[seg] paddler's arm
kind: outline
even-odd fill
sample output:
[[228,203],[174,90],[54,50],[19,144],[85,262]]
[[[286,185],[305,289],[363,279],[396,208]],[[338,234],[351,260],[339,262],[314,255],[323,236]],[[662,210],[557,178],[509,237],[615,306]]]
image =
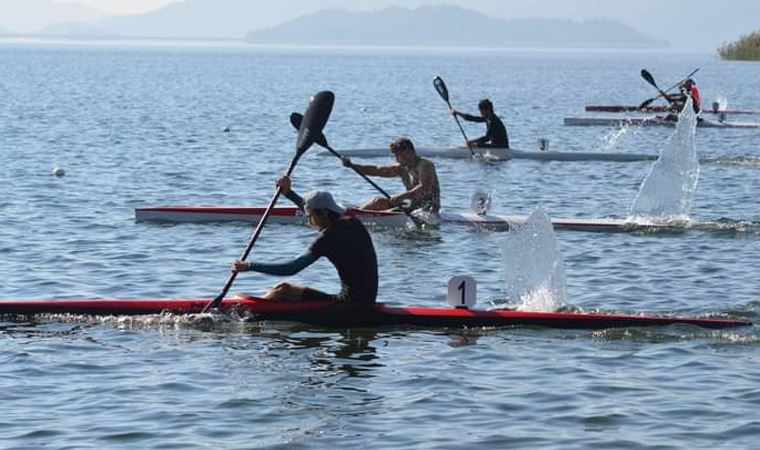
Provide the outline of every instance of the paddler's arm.
[[291,185],[291,181],[288,175],[284,175],[276,181],[275,186],[281,189],[281,193],[298,207],[301,212],[304,212],[304,202],[302,197],[292,190]]
[[233,269],[239,272],[248,271],[253,271],[272,275],[283,276],[292,276],[309,266],[319,259],[319,256],[310,251],[306,252],[294,259],[283,263],[266,263],[246,262],[238,260],[233,264]]
[[395,177],[399,175],[401,167],[400,164],[385,166],[363,165],[356,164],[351,161],[350,158],[344,156],[341,159],[344,166],[354,169],[360,173],[368,176],[391,177]]
[[461,117],[463,119],[470,122],[485,122],[486,120],[484,117],[480,116],[471,115],[469,114],[460,112],[456,110],[452,110],[451,113],[452,115]]

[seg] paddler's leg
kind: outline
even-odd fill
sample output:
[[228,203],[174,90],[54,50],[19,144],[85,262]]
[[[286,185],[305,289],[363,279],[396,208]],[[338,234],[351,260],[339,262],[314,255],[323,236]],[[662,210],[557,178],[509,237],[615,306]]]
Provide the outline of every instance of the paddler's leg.
[[280,282],[266,292],[263,298],[271,300],[283,301],[281,300],[299,301],[303,298],[303,294],[306,288],[285,282]]
[[377,211],[375,210],[385,210],[393,208],[390,203],[388,199],[383,197],[375,197],[361,207],[361,209]]
[[336,301],[336,296],[325,293],[314,289],[285,282],[280,282],[270,289],[263,297],[268,300],[281,301]]

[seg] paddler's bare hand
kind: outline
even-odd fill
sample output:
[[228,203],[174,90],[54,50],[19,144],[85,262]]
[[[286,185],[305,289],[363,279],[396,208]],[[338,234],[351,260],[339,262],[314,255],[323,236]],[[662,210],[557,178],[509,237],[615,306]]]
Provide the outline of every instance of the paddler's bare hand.
[[247,262],[240,260],[236,260],[233,264],[233,270],[237,272],[241,272],[249,270],[249,265]]
[[281,189],[282,194],[283,194],[287,195],[291,190],[291,181],[288,175],[284,175],[278,179],[275,184],[276,187]]
[[468,141],[467,143],[467,147],[470,148],[477,148],[478,146],[478,145],[477,141]]
[[351,168],[353,165],[352,161],[347,157],[343,156],[341,157],[342,165],[346,167]]

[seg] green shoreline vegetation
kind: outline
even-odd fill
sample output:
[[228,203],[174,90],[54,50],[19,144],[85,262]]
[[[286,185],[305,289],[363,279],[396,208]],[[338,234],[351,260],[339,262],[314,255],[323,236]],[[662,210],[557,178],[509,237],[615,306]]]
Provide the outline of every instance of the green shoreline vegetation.
[[737,41],[730,43],[725,43],[717,50],[721,59],[726,60],[743,60],[760,61],[760,31],[753,31],[755,32],[743,35]]

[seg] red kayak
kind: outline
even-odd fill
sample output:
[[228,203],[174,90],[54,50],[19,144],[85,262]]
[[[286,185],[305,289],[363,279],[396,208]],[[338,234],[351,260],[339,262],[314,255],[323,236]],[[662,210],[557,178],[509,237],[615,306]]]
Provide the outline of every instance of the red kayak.
[[[427,327],[489,327],[530,326],[554,328],[587,329],[601,329],[623,327],[660,326],[678,324],[691,325],[708,328],[726,328],[752,325],[747,320],[735,319],[584,313],[529,312],[509,310],[481,310],[438,307],[392,307],[380,303],[364,307],[337,304],[329,302],[294,302],[270,301],[258,298],[248,297],[225,299],[220,305],[220,309],[226,312],[236,311],[243,314],[249,314],[260,320],[289,321],[329,327],[350,327],[404,325]],[[200,313],[210,300],[160,299],[140,300],[60,300],[38,301],[0,301],[0,315],[68,314],[93,315],[144,315],[164,313],[185,314]]]

